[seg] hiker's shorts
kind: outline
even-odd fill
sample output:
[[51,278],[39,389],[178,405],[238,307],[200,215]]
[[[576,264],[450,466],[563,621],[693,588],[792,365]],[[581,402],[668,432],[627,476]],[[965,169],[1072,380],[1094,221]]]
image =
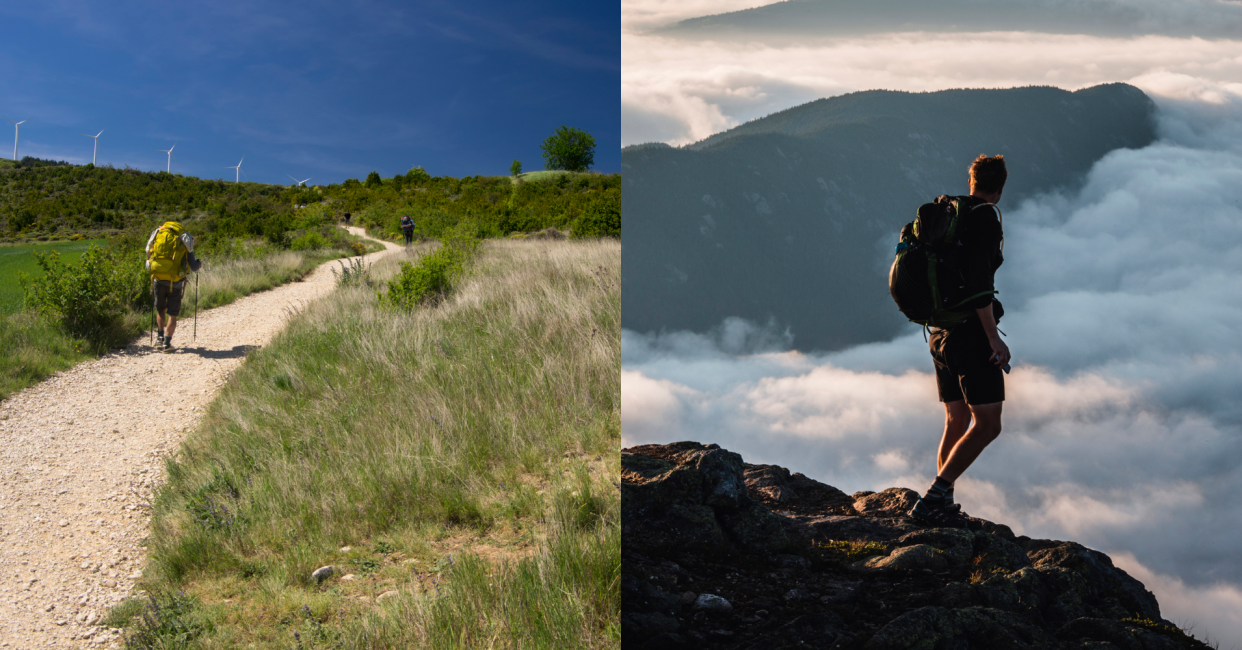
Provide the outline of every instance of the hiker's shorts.
[[972,318],[949,330],[934,330],[929,339],[929,345],[935,368],[940,401],[947,403],[964,399],[968,405],[980,405],[1001,402],[1005,399],[1003,371],[990,360],[994,353],[978,318]]
[[184,293],[185,280],[174,282],[163,280],[154,280],[155,306],[156,311],[164,311],[171,316],[179,316],[182,297]]

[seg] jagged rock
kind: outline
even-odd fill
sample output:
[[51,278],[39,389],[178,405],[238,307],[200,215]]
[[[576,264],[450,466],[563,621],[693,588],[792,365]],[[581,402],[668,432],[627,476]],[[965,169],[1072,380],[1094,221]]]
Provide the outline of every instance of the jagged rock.
[[856,563],[855,567],[861,570],[923,570],[940,571],[948,568],[949,563],[940,551],[932,546],[920,544],[895,549],[889,556],[878,556]]
[[875,516],[903,516],[914,506],[920,495],[913,490],[906,488],[889,488],[881,492],[868,495],[856,500],[853,507],[861,514]]
[[769,552],[781,550],[789,544],[779,518],[748,496],[743,476],[743,465],[740,455],[721,449],[717,446],[687,442],[661,446],[646,446],[625,450],[622,455],[623,478],[622,489],[622,535],[660,548],[690,548],[708,552],[730,552],[734,547],[751,552]]
[[668,612],[677,610],[680,606],[682,600],[680,596],[669,593],[659,587],[637,579],[631,575],[623,575],[621,585],[623,604],[623,608],[627,610],[654,612]]
[[744,473],[746,487],[752,494],[756,492],[770,500],[777,503],[784,503],[793,499],[796,493],[789,484],[790,478],[790,473],[787,469],[773,465],[754,465],[747,467]]
[[944,558],[951,563],[961,565],[967,564],[975,554],[975,548],[976,533],[971,531],[956,529],[939,528],[920,530],[906,534],[896,540],[896,545],[901,546],[908,546],[918,544],[925,544],[940,550],[944,553]]
[[1154,595],[1138,581],[1114,566],[1107,555],[1084,547],[1074,542],[1053,542],[1054,546],[1034,549],[1027,547],[1028,555],[1034,567],[1041,568],[1057,567],[1072,571],[1085,579],[1091,597],[1099,600],[1116,599],[1126,614],[1136,613],[1158,622],[1172,625],[1161,618],[1159,607]]
[[1188,647],[1183,643],[1153,631],[1115,620],[1092,618],[1079,618],[1068,623],[1056,632],[1056,636],[1062,640],[1082,644],[1086,642],[1106,642],[1121,650],[1177,650]]
[[746,465],[740,456],[714,445],[687,442],[629,448],[622,453],[622,649],[829,647],[906,648],[1037,648],[1050,650],[1205,648],[1162,620],[1154,597],[1103,554],[1074,543],[1018,537],[1005,525],[972,518],[971,530],[926,528],[904,514],[917,494],[905,488],[851,494],[775,465]]
[[627,642],[641,642],[661,634],[677,632],[679,625],[677,619],[665,614],[657,613],[623,612],[621,621]]
[[999,648],[1040,650],[1059,646],[1050,634],[1012,614],[992,609],[973,607],[961,609],[928,606],[905,614],[894,619],[875,634],[863,647],[867,650],[932,650],[936,648]]
[[693,605],[694,609],[725,613],[729,613],[733,611],[733,607],[731,603],[724,598],[717,595],[704,593],[698,596]]

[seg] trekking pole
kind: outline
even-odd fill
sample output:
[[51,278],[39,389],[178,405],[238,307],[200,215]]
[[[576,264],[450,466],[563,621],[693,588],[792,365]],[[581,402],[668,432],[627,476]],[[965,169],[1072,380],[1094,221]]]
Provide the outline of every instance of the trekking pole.
[[151,314],[150,344],[154,348],[154,334],[156,322],[155,295],[155,291],[154,280],[152,280],[151,293],[151,307],[152,305]]
[[199,275],[197,271],[195,273],[196,282],[195,283],[195,304],[194,308],[195,310],[194,321],[193,340],[196,344],[197,317],[198,291],[198,279]]

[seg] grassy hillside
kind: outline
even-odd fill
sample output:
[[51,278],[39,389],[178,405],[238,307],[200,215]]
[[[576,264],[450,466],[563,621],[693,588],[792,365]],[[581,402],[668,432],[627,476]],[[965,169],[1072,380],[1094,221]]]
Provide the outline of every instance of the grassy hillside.
[[[212,648],[618,647],[620,534],[617,451],[620,433],[620,242],[608,239],[576,242],[487,241],[453,297],[439,305],[405,312],[382,307],[375,294],[402,259],[389,258],[369,271],[367,281],[338,289],[291,320],[287,329],[239,368],[169,468],[169,481],[157,496],[150,542],[151,561],[141,584],[150,599],[128,601],[112,612],[112,623],[127,622],[134,645],[161,647],[183,633],[192,646]],[[323,564],[336,567],[332,577],[318,585],[310,573]],[[415,258],[430,249],[424,246],[407,254]]]
[[421,235],[435,237],[464,220],[475,224],[482,235],[495,236],[554,227],[569,229],[585,215],[615,216],[615,231],[586,234],[619,235],[620,175],[535,172],[515,185],[509,176],[432,177],[420,167],[387,179],[373,172],[364,182],[356,179],[322,187],[301,187],[206,180],[169,173],[70,165],[28,158],[17,164],[0,166],[0,238],[17,241],[68,236],[73,233],[112,234],[132,228],[143,229],[169,219],[200,222],[205,243],[224,238],[260,237],[277,246],[290,247],[308,226],[301,206],[307,206],[317,222],[335,223],[345,212],[366,212],[364,224],[385,236],[396,230],[400,214],[410,213],[419,222]]

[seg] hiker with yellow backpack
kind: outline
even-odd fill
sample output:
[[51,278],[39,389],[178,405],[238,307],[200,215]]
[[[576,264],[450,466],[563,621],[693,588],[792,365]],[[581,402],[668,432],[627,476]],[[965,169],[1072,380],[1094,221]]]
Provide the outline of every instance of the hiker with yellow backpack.
[[196,259],[193,252],[194,239],[180,223],[171,221],[163,224],[151,233],[146,248],[147,268],[152,277],[154,306],[157,313],[158,335],[156,350],[169,351],[173,349],[172,338],[175,331],[187,277],[190,271],[198,272],[202,267],[202,262]]

